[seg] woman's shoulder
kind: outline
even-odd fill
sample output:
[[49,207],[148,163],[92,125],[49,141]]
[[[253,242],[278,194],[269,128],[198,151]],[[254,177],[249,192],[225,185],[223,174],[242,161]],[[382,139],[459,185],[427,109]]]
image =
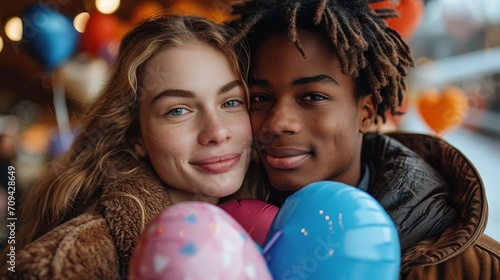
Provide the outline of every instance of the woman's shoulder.
[[[101,214],[111,223],[111,219],[119,221],[141,216],[148,221],[159,212],[172,204],[172,200],[167,190],[167,186],[162,181],[156,174],[151,166],[144,162],[124,176],[111,181],[104,185],[102,189],[102,193],[98,201],[98,208]],[[136,221],[131,222],[136,224]]]
[[107,279],[119,278],[118,261],[114,243],[105,219],[97,213],[84,213],[60,225],[24,247],[15,253],[13,273],[6,270],[2,273],[8,272],[5,276],[9,279]]
[[97,203],[97,209],[105,220],[115,244],[121,268],[126,270],[126,265],[129,261],[136,243],[144,227],[155,217],[162,211],[173,204],[172,200],[167,190],[167,186],[160,180],[152,168],[147,162],[144,162],[122,177],[112,181],[103,186],[102,194]]

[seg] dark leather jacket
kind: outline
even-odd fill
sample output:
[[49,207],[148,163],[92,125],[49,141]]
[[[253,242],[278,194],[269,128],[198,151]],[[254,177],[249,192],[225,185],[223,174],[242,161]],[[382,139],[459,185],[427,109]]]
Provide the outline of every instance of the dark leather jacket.
[[399,231],[403,253],[400,279],[500,279],[500,244],[495,240],[483,234],[486,225],[488,213],[486,194],[480,175],[471,162],[458,150],[440,138],[427,135],[399,133],[385,135],[367,135],[364,145],[364,159],[370,167],[371,182],[369,192],[377,198],[395,221]]

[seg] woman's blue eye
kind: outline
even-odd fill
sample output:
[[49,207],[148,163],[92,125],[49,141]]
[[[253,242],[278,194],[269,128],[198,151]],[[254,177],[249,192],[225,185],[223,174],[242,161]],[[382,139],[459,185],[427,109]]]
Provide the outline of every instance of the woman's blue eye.
[[224,107],[235,107],[240,105],[244,103],[238,100],[230,100],[226,102],[225,102],[223,106]]
[[167,112],[167,115],[170,115],[175,117],[176,116],[180,116],[186,113],[188,111],[184,108],[176,108],[174,109],[173,109]]

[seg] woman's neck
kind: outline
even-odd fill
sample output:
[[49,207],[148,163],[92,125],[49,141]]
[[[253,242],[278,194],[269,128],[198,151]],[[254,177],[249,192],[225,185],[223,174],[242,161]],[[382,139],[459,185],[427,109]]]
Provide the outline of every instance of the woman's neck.
[[167,191],[169,194],[173,203],[176,203],[184,201],[198,201],[207,202],[212,204],[216,204],[219,202],[219,198],[205,196],[201,194],[195,194],[177,189],[173,188],[168,188]]

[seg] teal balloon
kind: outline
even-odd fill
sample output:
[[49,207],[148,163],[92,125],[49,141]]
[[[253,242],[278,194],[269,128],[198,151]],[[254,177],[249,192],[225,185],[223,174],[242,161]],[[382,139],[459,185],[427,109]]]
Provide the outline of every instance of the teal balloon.
[[398,233],[394,222],[380,204],[370,194],[351,186],[333,181],[321,181],[306,186],[287,198],[274,219],[264,244],[263,252],[274,279],[303,280],[348,279],[397,280],[399,276],[401,254]]
[[78,45],[79,34],[74,27],[72,22],[65,16],[57,12],[49,6],[41,3],[37,3],[26,8],[22,17],[23,37],[20,43],[25,45],[30,54],[38,60],[47,71],[52,71],[71,57],[74,53]]

